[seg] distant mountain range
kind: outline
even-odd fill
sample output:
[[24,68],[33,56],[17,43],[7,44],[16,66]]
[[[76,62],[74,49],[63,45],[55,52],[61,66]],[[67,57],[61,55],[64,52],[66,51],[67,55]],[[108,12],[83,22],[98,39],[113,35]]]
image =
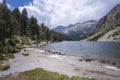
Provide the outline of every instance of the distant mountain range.
[[98,22],[94,20],[90,20],[82,23],[71,24],[68,26],[59,26],[53,29],[54,31],[65,35],[70,37],[75,40],[76,39],[80,39],[78,40],[86,38],[85,40],[96,41],[120,41],[120,4],[119,4],[117,5],[111,10],[110,11],[110,12],[101,18]]
[[87,39],[88,40],[103,41],[120,41],[120,4],[117,5],[106,15],[99,20],[96,25],[96,28],[95,32],[92,36]]
[[82,39],[87,37],[93,32],[96,30],[96,26],[97,22],[96,20],[91,20],[81,23],[79,23],[71,24],[67,26],[59,26],[53,29],[53,31],[63,34],[70,37],[70,38],[75,39]]

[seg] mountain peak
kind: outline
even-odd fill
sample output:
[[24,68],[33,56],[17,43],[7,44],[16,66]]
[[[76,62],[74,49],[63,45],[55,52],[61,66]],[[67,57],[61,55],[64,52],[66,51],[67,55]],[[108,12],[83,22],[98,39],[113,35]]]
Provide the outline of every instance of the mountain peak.
[[67,26],[63,27],[65,26],[59,26],[53,29],[55,32],[58,32],[65,35],[70,37],[74,39],[81,39],[86,37],[96,29],[96,25],[97,21],[95,20],[90,20],[82,23],[78,22],[80,23],[71,24]]

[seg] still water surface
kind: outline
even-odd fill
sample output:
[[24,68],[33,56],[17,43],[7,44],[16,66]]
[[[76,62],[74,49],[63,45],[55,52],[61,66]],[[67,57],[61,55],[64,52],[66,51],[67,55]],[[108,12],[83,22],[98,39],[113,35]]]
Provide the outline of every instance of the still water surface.
[[79,56],[89,56],[99,58],[104,58],[109,59],[116,60],[120,62],[120,42],[97,42],[81,41],[62,41],[64,42],[60,42],[48,44],[40,47],[41,48],[45,50],[49,50],[56,51],[64,52],[66,55],[70,55],[70,56],[74,55]]

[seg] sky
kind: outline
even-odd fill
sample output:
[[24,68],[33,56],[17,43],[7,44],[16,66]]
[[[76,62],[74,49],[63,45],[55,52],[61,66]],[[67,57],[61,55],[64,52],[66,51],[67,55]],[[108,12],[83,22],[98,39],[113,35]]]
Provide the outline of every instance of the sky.
[[[28,13],[28,17],[33,16],[37,18],[39,24],[41,23],[45,23],[45,25],[46,25],[50,28],[55,28],[53,27],[59,26],[61,25],[66,26],[70,24],[73,24],[78,22],[82,22],[90,20],[98,20],[102,17],[106,15],[114,6],[120,3],[120,0],[6,0],[6,1],[8,5],[11,10],[15,8],[15,7],[19,7],[19,8],[21,12],[23,8],[26,8]],[[0,0],[1,1],[3,0]]]

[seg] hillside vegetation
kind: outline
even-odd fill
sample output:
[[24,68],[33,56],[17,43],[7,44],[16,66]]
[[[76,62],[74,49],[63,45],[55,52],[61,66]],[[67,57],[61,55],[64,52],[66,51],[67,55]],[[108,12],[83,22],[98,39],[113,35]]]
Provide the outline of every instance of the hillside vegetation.
[[[100,39],[101,39],[101,41],[105,41],[103,40],[108,41],[120,41],[119,34],[120,36],[119,30],[116,29],[119,29],[120,25],[120,4],[119,4],[113,8],[107,15],[101,18],[98,22],[96,26],[96,30],[91,37],[88,38],[88,40],[92,41],[96,41]],[[105,39],[106,38],[107,39],[102,40],[103,39],[103,35]],[[116,34],[117,36],[114,38],[114,37]],[[106,35],[107,34],[109,35]]]

